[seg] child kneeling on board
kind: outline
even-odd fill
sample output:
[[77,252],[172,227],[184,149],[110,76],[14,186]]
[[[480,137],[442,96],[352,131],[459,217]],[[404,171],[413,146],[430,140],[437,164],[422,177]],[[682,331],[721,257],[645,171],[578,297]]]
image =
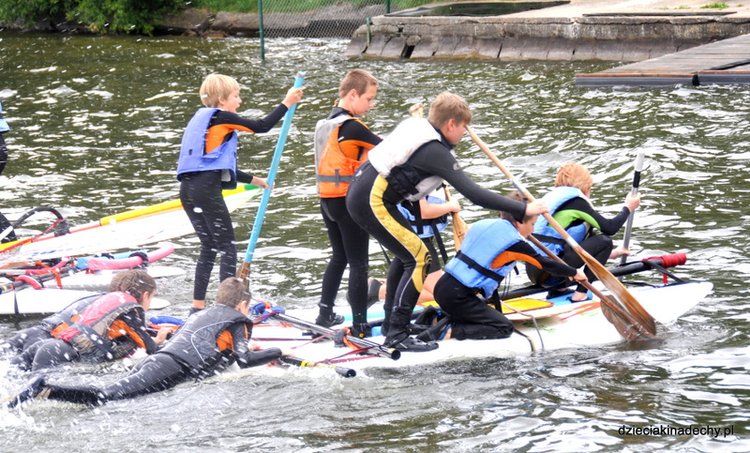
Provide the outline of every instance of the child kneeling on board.
[[[491,307],[487,302],[504,278],[514,267],[517,260],[524,261],[530,265],[543,269],[553,275],[571,278],[579,282],[587,280],[582,271],[540,255],[526,240],[533,230],[537,215],[525,216],[521,222],[508,213],[500,212],[500,218],[481,220],[471,226],[456,256],[447,263],[444,273],[435,284],[434,293],[435,300],[447,315],[448,320],[420,334],[423,341],[435,340],[447,334],[446,329],[450,327],[450,337],[457,339],[497,339],[509,337],[513,331],[513,324],[498,310]],[[522,200],[521,194],[515,194],[515,200]]]

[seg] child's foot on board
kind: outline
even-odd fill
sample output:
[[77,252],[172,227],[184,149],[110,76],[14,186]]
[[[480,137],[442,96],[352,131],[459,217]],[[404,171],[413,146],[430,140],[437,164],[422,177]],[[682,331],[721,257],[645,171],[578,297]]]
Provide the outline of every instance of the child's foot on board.
[[576,302],[580,302],[584,301],[589,300],[589,298],[588,293],[575,291],[569,298],[570,301],[574,303]]
[[425,342],[413,337],[407,336],[403,336],[385,339],[384,346],[401,351],[410,352],[425,352],[434,350],[439,347],[438,343],[433,341]]
[[360,338],[364,338],[372,336],[372,327],[367,323],[355,323],[350,330],[350,334],[355,337]]
[[320,313],[316,319],[315,324],[324,327],[329,328],[335,325],[342,324],[346,318],[333,312],[329,313]]

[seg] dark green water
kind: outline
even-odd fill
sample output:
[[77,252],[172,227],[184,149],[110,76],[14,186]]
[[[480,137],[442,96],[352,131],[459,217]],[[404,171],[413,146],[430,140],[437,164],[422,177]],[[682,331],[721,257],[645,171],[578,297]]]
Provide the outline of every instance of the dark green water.
[[[747,283],[750,251],[746,231],[750,222],[750,133],[750,87],[674,87],[661,90],[584,90],[573,86],[574,73],[605,69],[607,64],[492,63],[488,62],[350,62],[341,58],[346,42],[290,39],[270,42],[267,63],[259,62],[257,40],[214,41],[185,38],[72,37],[0,34],[0,98],[13,131],[6,135],[12,158],[0,181],[1,210],[11,218],[44,203],[62,207],[73,223],[83,223],[115,212],[176,197],[175,164],[182,129],[199,104],[197,89],[204,75],[218,70],[241,80],[244,113],[260,116],[280,101],[298,69],[307,71],[306,99],[297,111],[251,272],[256,293],[291,307],[314,307],[328,251],[313,182],[312,138],[314,126],[335,100],[338,81],[346,70],[361,64],[381,80],[378,104],[365,119],[375,132],[390,132],[413,102],[427,102],[440,91],[450,89],[466,97],[475,111],[474,128],[535,194],[549,187],[557,166],[570,159],[582,162],[596,174],[593,196],[597,205],[615,213],[629,188],[634,157],[642,149],[648,157],[642,185],[643,202],[635,220],[634,249],[641,256],[685,250],[691,259],[679,272],[680,276],[713,281],[716,292],[669,330],[661,344],[645,349],[619,345],[506,359],[454,362],[345,380],[326,374],[257,372],[183,385],[172,391],[92,409],[48,402],[32,404],[19,414],[0,410],[0,451],[116,451],[428,451],[749,451],[747,422],[750,404]],[[466,138],[456,149],[463,166],[486,187],[505,192],[510,186]],[[628,436],[617,433],[622,424],[733,428],[733,435],[716,439],[703,435]],[[266,174],[276,140],[277,130],[267,135],[241,138],[241,167]],[[106,369],[75,367],[54,372],[52,379],[69,382],[107,380],[125,371],[125,364]],[[174,302],[170,314],[185,316],[193,283],[187,278],[161,284],[160,293]],[[169,262],[192,272],[198,240],[181,238]],[[3,396],[26,379],[0,361]],[[235,214],[238,239],[248,238],[255,208]],[[385,273],[379,249],[371,244],[372,274]],[[469,222],[490,214],[467,203],[463,215]],[[10,334],[16,326],[0,323],[0,337]]]

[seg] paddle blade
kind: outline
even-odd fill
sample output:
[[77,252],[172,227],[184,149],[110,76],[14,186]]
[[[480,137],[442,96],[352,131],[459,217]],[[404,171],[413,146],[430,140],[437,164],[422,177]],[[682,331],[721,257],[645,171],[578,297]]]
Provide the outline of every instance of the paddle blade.
[[654,319],[641,305],[627,289],[605,266],[600,263],[579,245],[577,245],[576,251],[588,267],[604,285],[619,304],[628,312],[632,315],[633,320],[647,332],[653,335],[657,333]]
[[630,342],[640,342],[653,340],[656,338],[655,333],[647,332],[640,323],[634,321],[626,312],[617,309],[613,302],[608,299],[604,298],[601,304],[601,309],[604,316],[616,329],[621,336],[626,340]]

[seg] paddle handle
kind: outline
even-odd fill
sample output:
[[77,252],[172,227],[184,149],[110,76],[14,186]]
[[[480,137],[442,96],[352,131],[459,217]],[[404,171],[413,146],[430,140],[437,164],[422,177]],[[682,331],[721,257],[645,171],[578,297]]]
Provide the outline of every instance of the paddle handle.
[[[643,169],[644,159],[644,153],[639,151],[634,166],[634,173],[631,192],[634,196],[638,194],[640,183],[641,173]],[[630,213],[627,221],[623,239],[623,246],[626,250],[629,247],[635,211]],[[620,260],[620,264],[622,265],[626,264],[627,256],[623,255]]]
[[[245,279],[249,273],[249,266],[252,261],[257,241],[258,240],[271,194],[271,190],[264,190],[254,222],[243,265],[239,273],[239,277]],[[289,108],[284,117],[279,136],[276,145],[270,169],[267,178],[268,185],[273,188],[281,157],[297,105],[296,103]],[[298,88],[302,87],[304,80],[304,72],[298,72],[295,78],[293,87]]]
[[305,368],[317,367],[332,368],[337,374],[348,378],[356,376],[356,370],[346,367],[329,364],[322,362],[318,362],[310,361],[293,356],[287,355],[282,355],[279,360],[283,363],[300,367]]

